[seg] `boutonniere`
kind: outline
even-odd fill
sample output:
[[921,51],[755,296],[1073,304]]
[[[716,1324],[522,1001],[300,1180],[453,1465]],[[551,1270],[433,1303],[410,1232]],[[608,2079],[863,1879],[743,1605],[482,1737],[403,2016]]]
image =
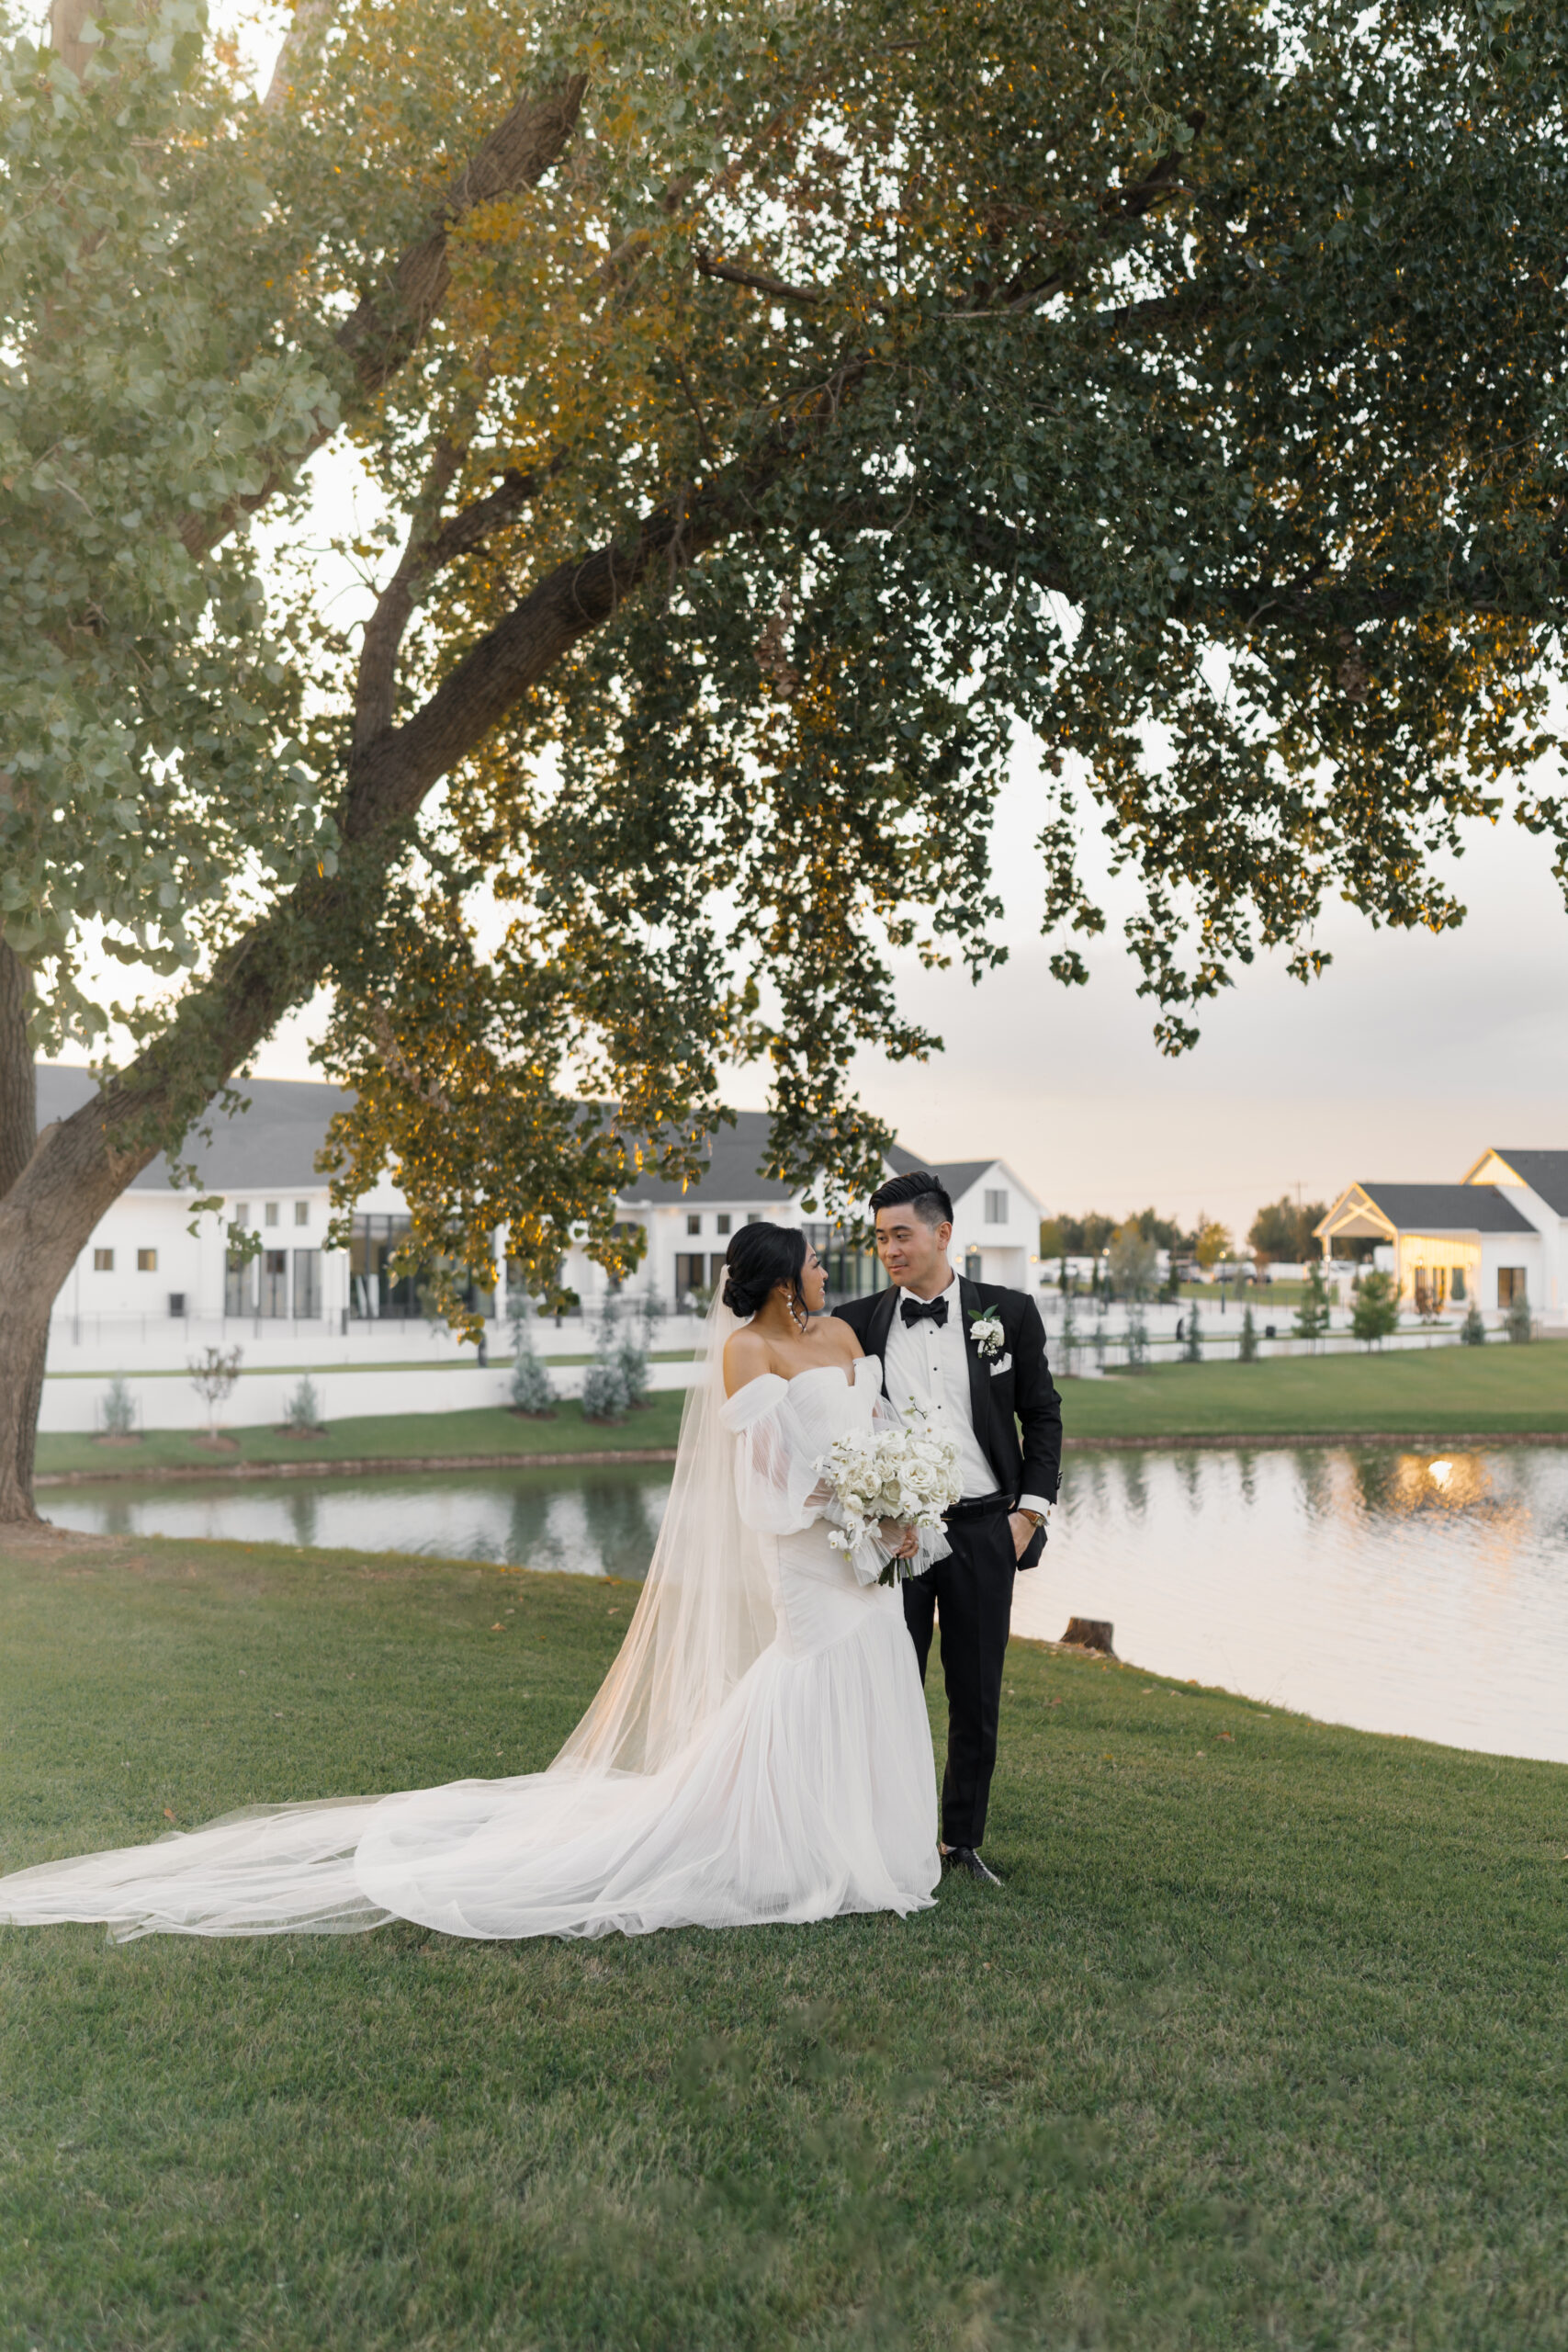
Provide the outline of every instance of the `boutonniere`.
[[998,1353],[1004,1343],[1003,1326],[992,1309],[979,1307],[970,1311],[970,1327],[971,1338],[977,1351],[983,1358],[989,1359]]

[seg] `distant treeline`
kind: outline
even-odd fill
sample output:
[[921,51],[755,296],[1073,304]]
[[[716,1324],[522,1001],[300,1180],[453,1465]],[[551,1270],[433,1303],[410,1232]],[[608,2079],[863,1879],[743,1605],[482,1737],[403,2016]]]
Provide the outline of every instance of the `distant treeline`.
[[[1148,1208],[1122,1218],[1092,1211],[1081,1216],[1060,1215],[1041,1219],[1039,1247],[1042,1260],[1100,1256],[1117,1236],[1136,1232],[1144,1240],[1179,1258],[1195,1258],[1209,1264],[1238,1253],[1227,1230],[1202,1214],[1190,1230]],[[1263,1261],[1303,1261],[1321,1254],[1313,1229],[1326,1214],[1326,1203],[1298,1203],[1288,1194],[1259,1209],[1247,1231],[1244,1253]]]

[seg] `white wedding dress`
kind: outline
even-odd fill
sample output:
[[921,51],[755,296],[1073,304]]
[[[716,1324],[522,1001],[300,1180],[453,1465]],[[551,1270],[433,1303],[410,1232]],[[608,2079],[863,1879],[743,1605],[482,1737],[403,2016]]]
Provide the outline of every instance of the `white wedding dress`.
[[880,1366],[818,1367],[788,1383],[770,1374],[724,1399],[721,1349],[735,1319],[718,1308],[708,1324],[706,1372],[688,1405],[670,1507],[649,1578],[619,1658],[568,1745],[546,1772],[383,1796],[255,1808],[155,1843],[40,1865],[0,1879],[0,1922],[105,1921],[120,1940],[157,1931],[206,1935],[363,1931],[397,1917],[468,1938],[583,1937],[684,1926],[724,1927],[928,1907],[940,1875],[932,1748],[921,1685],[897,1590],[866,1580],[827,1539],[817,1466],[835,1436],[879,1411]]

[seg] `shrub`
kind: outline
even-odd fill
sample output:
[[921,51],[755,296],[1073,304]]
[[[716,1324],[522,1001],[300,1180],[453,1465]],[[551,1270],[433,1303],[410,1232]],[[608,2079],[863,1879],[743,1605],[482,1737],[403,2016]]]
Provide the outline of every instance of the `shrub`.
[[1486,1328],[1477,1301],[1472,1299],[1460,1333],[1461,1343],[1470,1346],[1478,1346],[1485,1343],[1487,1337]]
[[1304,1291],[1294,1319],[1293,1329],[1296,1336],[1314,1343],[1329,1329],[1331,1321],[1331,1301],[1319,1260],[1314,1260],[1309,1264]]
[[103,1435],[115,1438],[124,1438],[134,1434],[136,1417],[135,1405],[123,1376],[116,1374],[112,1379],[102,1407]]
[[1247,1363],[1256,1362],[1258,1352],[1258,1341],[1251,1306],[1249,1301],[1244,1309],[1238,1351],[1238,1360]]
[[606,1422],[619,1419],[628,1408],[629,1402],[625,1375],[618,1362],[599,1358],[586,1368],[581,1393],[581,1405],[585,1419]]
[[520,1301],[521,1311],[512,1317],[514,1353],[510,1389],[512,1408],[531,1418],[551,1418],[558,1399],[548,1371],[536,1351],[533,1335],[526,1317],[526,1301]]
[[647,1404],[650,1391],[649,1359],[645,1347],[634,1337],[628,1334],[612,1358],[625,1383],[628,1407],[637,1408]]
[[1507,1338],[1511,1342],[1529,1342],[1534,1338],[1534,1328],[1528,1296],[1517,1292],[1507,1310],[1505,1325]]
[[1130,1368],[1137,1368],[1146,1365],[1149,1352],[1148,1336],[1146,1323],[1141,1306],[1135,1305],[1129,1311],[1126,1329],[1127,1361]]
[[291,1432],[303,1435],[316,1432],[321,1427],[319,1399],[309,1375],[302,1377],[288,1401],[285,1416],[285,1427]]
[[1202,1360],[1202,1338],[1198,1303],[1194,1300],[1187,1318],[1182,1353],[1184,1361],[1196,1362]]
[[1371,1347],[1397,1330],[1399,1312],[1398,1295],[1392,1275],[1375,1269],[1362,1276],[1352,1310],[1351,1329],[1354,1336]]

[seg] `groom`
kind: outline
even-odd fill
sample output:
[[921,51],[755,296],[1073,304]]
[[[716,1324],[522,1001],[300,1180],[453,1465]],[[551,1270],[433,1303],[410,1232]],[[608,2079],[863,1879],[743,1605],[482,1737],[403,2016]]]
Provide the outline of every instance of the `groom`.
[[835,1308],[884,1368],[884,1392],[902,1412],[915,1407],[959,1444],[963,1499],[945,1515],[951,1555],[902,1586],[906,1617],[924,1679],[935,1619],[940,1619],[942,1659],[949,1707],[949,1741],[942,1799],[943,1862],[987,1883],[1000,1883],[979,1855],[996,1758],[1001,1681],[1016,1569],[1033,1566],[1044,1545],[1046,1514],[1057,1492],[1062,1438],[1061,1402],[1046,1364],[1043,1319],[1027,1294],[959,1278],[947,1260],[953,1229],[952,1199],[935,1176],[922,1171],[896,1177],[872,1194],[876,1249],[892,1287]]

